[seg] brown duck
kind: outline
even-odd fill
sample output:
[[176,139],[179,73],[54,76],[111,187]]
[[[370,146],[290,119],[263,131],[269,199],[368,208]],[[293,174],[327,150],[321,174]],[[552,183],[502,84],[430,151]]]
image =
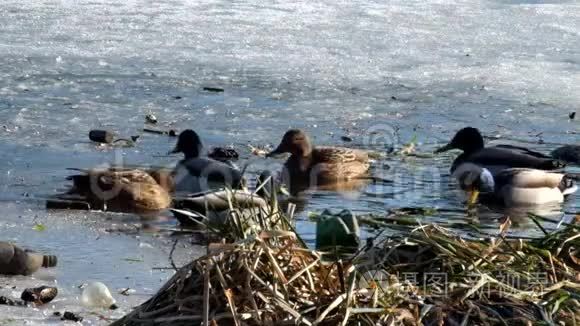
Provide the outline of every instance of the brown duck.
[[342,184],[362,177],[367,174],[369,167],[368,156],[366,152],[359,150],[340,147],[314,147],[303,130],[293,129],[286,132],[279,146],[267,155],[267,157],[276,156],[280,154],[287,153],[291,154],[290,158],[286,161],[285,166],[284,177],[290,179],[285,181],[289,184],[291,192],[295,193],[301,190],[314,186],[326,186],[334,184]]
[[106,210],[128,212],[144,213],[162,210],[168,208],[171,204],[171,198],[167,189],[172,187],[171,179],[168,173],[156,170],[148,172],[138,169],[106,168],[104,169],[96,169],[84,170],[84,174],[70,176],[68,179],[73,181],[73,187],[68,193],[82,196],[92,207],[96,207]]

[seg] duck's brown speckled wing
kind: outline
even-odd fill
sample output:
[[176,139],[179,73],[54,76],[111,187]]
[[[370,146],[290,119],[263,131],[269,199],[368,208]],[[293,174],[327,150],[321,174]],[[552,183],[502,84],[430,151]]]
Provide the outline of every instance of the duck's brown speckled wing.
[[367,173],[369,167],[368,156],[366,152],[360,150],[336,147],[322,147],[316,149],[313,154],[312,168],[315,173],[318,183],[337,182],[340,180],[348,180],[363,176]]
[[94,169],[86,170],[84,175],[77,175],[69,177],[73,181],[74,185],[68,194],[79,194],[85,197],[88,202],[97,207],[102,206],[106,204],[108,210],[136,212],[156,211],[169,207],[171,203],[171,198],[168,192],[148,173],[144,171],[136,169],[128,169],[113,168],[109,169]]
[[130,183],[121,191],[127,193],[128,197],[129,197],[127,203],[129,205],[129,209],[138,212],[156,211],[168,208],[171,204],[171,198],[168,192],[160,186],[156,184],[146,183]]
[[341,147],[318,147],[313,151],[314,161],[318,162],[343,164],[350,163],[364,163],[368,162],[368,154],[364,151],[360,150]]
[[85,174],[71,176],[67,178],[72,180],[78,191],[90,191],[91,183],[96,182],[102,185],[112,184],[121,179],[127,180],[130,182],[138,182],[155,184],[157,183],[153,177],[146,172],[141,170],[133,169],[105,168],[107,169],[96,168],[94,169],[84,170]]
[[101,172],[102,173],[97,172],[102,179],[103,182],[107,182],[110,179],[112,183],[122,179],[126,180],[127,183],[140,183],[157,184],[156,180],[152,176],[146,172],[141,170],[135,170],[118,171],[114,170],[107,171]]

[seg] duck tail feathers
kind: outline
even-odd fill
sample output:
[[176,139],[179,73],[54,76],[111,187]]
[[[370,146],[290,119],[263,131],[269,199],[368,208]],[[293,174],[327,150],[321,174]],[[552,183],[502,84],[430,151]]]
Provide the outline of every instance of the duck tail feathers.
[[577,191],[579,189],[578,188],[573,179],[568,176],[565,176],[560,183],[559,188],[563,195],[566,196],[571,194]]
[[566,162],[556,159],[549,159],[551,160],[547,160],[546,164],[544,164],[544,169],[549,170],[555,170],[564,169],[562,168],[566,167]]
[[73,188],[72,186],[71,192],[73,192],[77,191],[81,189],[86,189],[90,187],[90,179],[88,175],[72,175],[65,178],[68,180],[73,182]]
[[573,180],[578,181],[580,181],[580,173],[566,173],[566,177]]

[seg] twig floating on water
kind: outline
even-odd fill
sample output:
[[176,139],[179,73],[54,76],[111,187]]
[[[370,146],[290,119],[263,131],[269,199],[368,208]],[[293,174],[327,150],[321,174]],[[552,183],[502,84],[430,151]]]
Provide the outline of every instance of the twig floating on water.
[[211,87],[203,87],[204,92],[205,91],[212,92],[224,92],[224,89],[223,88]]

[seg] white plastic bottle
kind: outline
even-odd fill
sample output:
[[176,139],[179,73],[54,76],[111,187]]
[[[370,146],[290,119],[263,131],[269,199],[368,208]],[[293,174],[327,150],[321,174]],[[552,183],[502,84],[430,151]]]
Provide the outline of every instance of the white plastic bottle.
[[81,301],[84,306],[92,308],[117,309],[116,300],[112,296],[109,290],[106,285],[100,282],[92,282],[87,285],[83,290],[81,297]]

